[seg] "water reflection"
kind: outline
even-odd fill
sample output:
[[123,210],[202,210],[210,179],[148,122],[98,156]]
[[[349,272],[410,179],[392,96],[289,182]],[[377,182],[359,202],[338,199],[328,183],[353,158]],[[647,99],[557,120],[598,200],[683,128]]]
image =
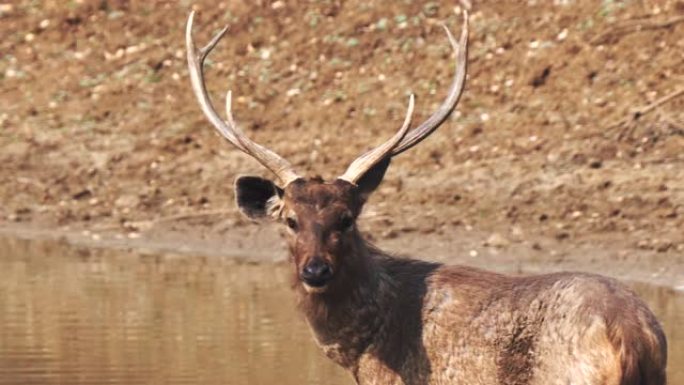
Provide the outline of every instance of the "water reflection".
[[349,377],[324,358],[312,341],[305,324],[294,310],[284,266],[233,265],[218,259],[126,256],[80,251],[78,258],[73,258],[73,249],[11,241],[0,256],[0,383],[7,384],[285,384],[350,384]]
[[[294,309],[285,266],[238,264],[216,258],[150,256],[78,249],[52,242],[29,242],[0,238],[0,383],[9,384],[352,384],[350,377],[324,358],[314,344],[306,326]],[[649,302],[664,324],[670,343],[670,384],[684,382],[684,370],[678,364],[684,361],[684,336],[677,327],[684,324],[684,297],[671,290],[642,285],[637,288]]]

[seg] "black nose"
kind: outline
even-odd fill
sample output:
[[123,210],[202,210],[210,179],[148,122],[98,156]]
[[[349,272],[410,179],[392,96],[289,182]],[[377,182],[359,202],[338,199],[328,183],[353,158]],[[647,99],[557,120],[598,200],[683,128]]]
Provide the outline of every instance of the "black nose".
[[306,264],[301,273],[300,277],[308,286],[319,287],[324,286],[330,279],[333,273],[331,266],[320,258],[313,258]]

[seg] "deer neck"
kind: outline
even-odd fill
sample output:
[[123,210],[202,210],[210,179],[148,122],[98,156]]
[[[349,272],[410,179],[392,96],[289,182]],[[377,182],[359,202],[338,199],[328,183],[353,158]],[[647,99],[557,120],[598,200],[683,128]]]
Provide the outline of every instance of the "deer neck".
[[298,290],[298,298],[299,306],[315,336],[318,344],[329,358],[346,368],[351,369],[355,368],[361,355],[375,345],[379,335],[391,321],[389,315],[396,303],[395,279],[389,275],[383,263],[383,257],[378,258],[376,251],[371,249],[363,243],[350,258],[359,263],[345,270],[344,275],[339,278],[345,283],[328,292],[310,295],[303,290]]

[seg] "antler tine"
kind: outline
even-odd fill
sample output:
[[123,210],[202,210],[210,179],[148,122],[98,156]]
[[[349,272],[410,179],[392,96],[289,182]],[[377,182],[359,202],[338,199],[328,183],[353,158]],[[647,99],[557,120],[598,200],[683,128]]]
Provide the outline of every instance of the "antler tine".
[[445,121],[455,108],[459,101],[464,89],[467,69],[467,48],[469,31],[468,28],[468,12],[464,10],[463,24],[460,38],[460,42],[457,43],[450,31],[446,25],[442,25],[447,34],[452,47],[456,53],[456,68],[454,78],[446,98],[437,110],[430,117],[409,133],[406,136],[393,150],[391,155],[395,156],[413,147],[427,137],[433,132]]
[[463,91],[466,77],[467,63],[468,21],[468,14],[465,10],[460,42],[458,44],[447,27],[443,25],[451,45],[456,52],[456,71],[447,97],[437,110],[425,121],[418,127],[407,134],[411,121],[414,104],[414,96],[411,94],[409,105],[404,124],[396,135],[380,146],[362,155],[353,162],[339,179],[345,180],[354,184],[373,166],[386,157],[392,157],[401,153],[416,145],[428,136],[444,122],[455,108]]
[[194,12],[193,10],[189,16],[186,28],[186,42],[189,73],[193,91],[205,116],[219,132],[222,136],[242,151],[253,157],[260,163],[275,174],[285,186],[300,177],[294,170],[290,163],[274,152],[250,140],[234,122],[231,111],[231,94],[229,90],[226,98],[227,122],[220,118],[212,104],[206,88],[203,70],[204,62],[207,56],[225,34],[228,28],[227,26],[214,36],[207,45],[200,50],[196,48],[192,35]]
[[391,155],[392,150],[398,145],[405,136],[411,124],[415,101],[412,93],[409,98],[409,104],[403,124],[396,134],[386,142],[372,150],[364,154],[352,162],[343,175],[338,178],[354,184],[373,166],[386,157]]

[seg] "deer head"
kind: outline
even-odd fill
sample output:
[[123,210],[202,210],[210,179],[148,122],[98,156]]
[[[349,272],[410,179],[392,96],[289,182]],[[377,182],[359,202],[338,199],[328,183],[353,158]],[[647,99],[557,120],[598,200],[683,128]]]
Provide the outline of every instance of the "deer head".
[[236,147],[254,158],[278,177],[276,182],[261,177],[243,176],[237,179],[235,186],[237,204],[243,214],[252,219],[268,218],[284,223],[288,229],[288,243],[297,278],[307,292],[314,293],[326,292],[345,281],[343,276],[363,274],[366,254],[363,241],[356,227],[356,221],[367,199],[380,183],[393,157],[413,147],[427,137],[443,123],[455,108],[463,91],[466,75],[468,28],[468,16],[465,12],[460,42],[456,41],[446,26],[444,28],[452,47],[456,52],[456,66],[454,78],[446,98],[437,110],[425,121],[413,130],[409,131],[414,104],[414,96],[410,96],[406,116],[401,127],[393,137],[353,161],[345,172],[335,180],[327,182],[319,178],[307,178],[299,175],[286,160],[272,151],[250,140],[235,123],[231,110],[231,91],[226,96],[226,121],[219,116],[209,98],[204,80],[203,65],[205,58],[227,31],[227,26],[222,30],[202,49],[197,50],[192,37],[194,11],[188,18],[186,33],[187,56],[192,87],[204,114],[221,135]]

